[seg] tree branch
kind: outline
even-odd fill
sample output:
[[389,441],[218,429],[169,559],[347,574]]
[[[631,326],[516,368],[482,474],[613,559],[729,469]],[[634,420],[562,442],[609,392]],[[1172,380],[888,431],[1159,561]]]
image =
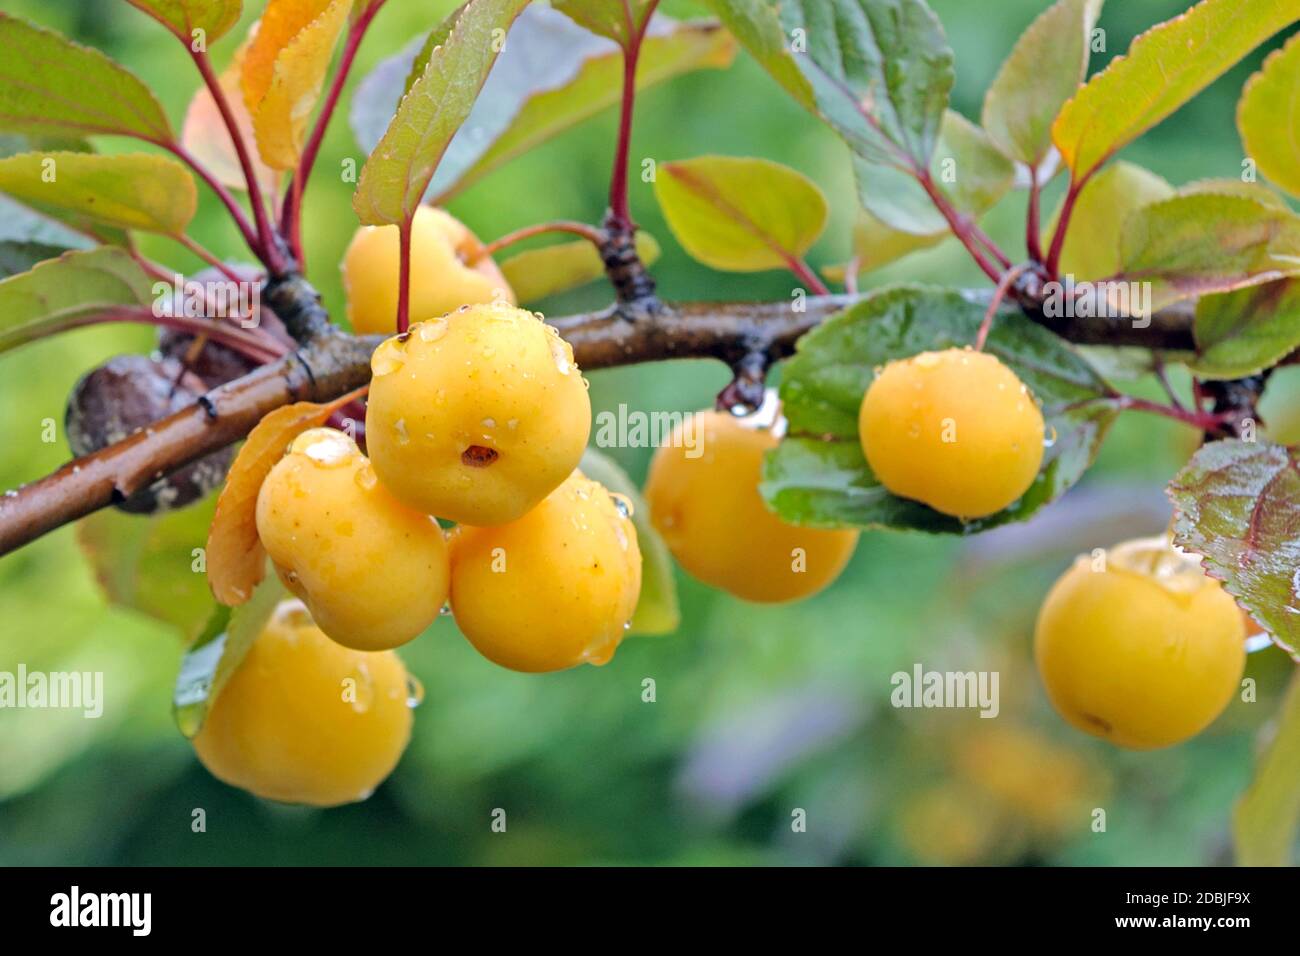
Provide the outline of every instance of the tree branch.
[[[54,529],[124,499],[171,471],[241,439],[271,410],[297,400],[328,402],[370,381],[369,357],[383,336],[353,337],[330,326],[313,289],[298,277],[268,285],[266,299],[303,347],[294,353],[208,393],[197,404],[99,451],[69,463],[51,476],[0,496],[0,556]],[[712,358],[728,363],[749,386],[759,381],[766,365],[793,353],[797,340],[825,319],[864,299],[863,294],[809,297],[798,312],[792,302],[752,303],[690,303],[666,305],[651,315],[628,319],[617,305],[603,311],[558,318],[553,323],[573,348],[578,365],[586,371],[676,358]],[[1077,344],[1136,345],[1168,352],[1192,349],[1191,312],[1183,308],[1155,314],[1146,328],[1115,319],[1048,320],[1031,312],[1030,316]],[[736,401],[748,401],[752,388],[738,391]],[[987,289],[971,296],[987,300]]]

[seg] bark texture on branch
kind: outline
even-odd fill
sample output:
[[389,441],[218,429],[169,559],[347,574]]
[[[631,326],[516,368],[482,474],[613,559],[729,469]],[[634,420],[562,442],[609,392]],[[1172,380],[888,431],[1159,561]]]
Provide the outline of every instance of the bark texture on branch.
[[[369,356],[382,337],[351,337],[328,325],[313,290],[302,282],[270,289],[268,297],[289,314],[296,337],[307,343],[297,352],[216,389],[197,404],[96,453],[71,462],[53,474],[0,497],[0,556],[54,529],[121,500],[176,469],[243,438],[268,411],[297,400],[328,402],[370,381]],[[553,323],[573,347],[578,365],[586,371],[677,358],[714,358],[747,375],[744,381],[752,386],[760,362],[770,363],[792,354],[799,338],[830,316],[863,299],[864,293],[809,297],[797,311],[793,302],[757,303],[692,303],[666,305],[651,315],[627,318],[617,305],[604,311],[558,318]],[[1191,312],[1182,309],[1153,315],[1150,326],[1139,327],[1128,320],[1102,319],[1053,320],[1030,312],[1031,317],[1078,344],[1133,345],[1168,351],[1192,349]],[[737,402],[748,402],[748,388],[736,392]]]

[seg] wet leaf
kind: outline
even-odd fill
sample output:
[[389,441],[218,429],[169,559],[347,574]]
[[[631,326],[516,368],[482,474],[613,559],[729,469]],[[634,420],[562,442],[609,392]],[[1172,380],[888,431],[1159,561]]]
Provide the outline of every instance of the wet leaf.
[[1148,30],[1133,41],[1126,56],[1117,56],[1064,106],[1052,127],[1053,140],[1076,182],[1082,182],[1113,154],[1173,113],[1265,40],[1300,17],[1300,6],[1288,0],[1203,0],[1187,12]]
[[392,122],[362,169],[353,205],[363,225],[399,224],[415,212],[447,147],[471,111],[499,51],[500,41],[528,0],[470,0],[461,9],[446,42],[434,49],[423,73],[400,102]]
[[1300,451],[1272,443],[1225,440],[1203,445],[1167,488],[1177,512],[1173,529],[1175,544],[1204,556],[1207,573],[1223,582],[1225,587],[1282,648],[1300,662]]

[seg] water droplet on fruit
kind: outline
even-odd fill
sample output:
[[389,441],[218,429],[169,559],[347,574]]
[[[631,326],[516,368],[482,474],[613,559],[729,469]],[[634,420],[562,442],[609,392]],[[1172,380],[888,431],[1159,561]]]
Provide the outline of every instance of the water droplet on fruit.
[[482,427],[486,429],[494,429],[497,427],[496,422],[492,417],[484,417],[481,422]]
[[439,610],[439,614],[444,617],[451,616],[453,612],[449,601],[445,601]]
[[394,431],[398,444],[404,446],[410,443],[410,438],[404,418],[398,418],[394,424]]
[[411,709],[415,709],[423,702],[425,694],[425,690],[421,681],[413,675],[407,674],[406,689],[407,693],[406,702],[407,707]]
[[508,429],[513,430],[517,428],[519,423],[518,419],[511,418],[507,421],[507,425]]
[[321,467],[335,467],[345,464],[351,460],[356,451],[356,446],[346,434],[331,429],[319,428],[310,430],[297,437],[291,446],[291,450],[305,455],[314,464]]
[[932,369],[939,366],[942,362],[942,358],[939,353],[931,352],[924,352],[916,355],[913,361],[916,366],[923,369]]
[[439,340],[447,333],[449,325],[446,317],[429,320],[419,323],[415,329],[417,335],[421,342],[430,343]]
[[356,471],[354,475],[354,479],[357,485],[366,491],[371,491],[377,486],[378,482],[377,476],[371,464],[367,461],[362,464]]
[[884,366],[880,365],[873,366],[873,377],[878,378],[881,376],[884,370]]
[[630,519],[634,513],[634,504],[628,496],[620,493],[612,492],[610,498],[619,514],[623,519]]
[[623,630],[626,632],[631,630],[632,624],[630,620],[623,623]]
[[371,362],[372,374],[377,377],[386,375],[396,372],[404,366],[406,359],[403,344],[396,339],[389,339],[381,343],[372,355]]
[[570,346],[556,335],[550,338],[548,342],[555,366],[561,375],[568,375],[573,367],[573,360]]
[[1056,443],[1058,439],[1058,434],[1057,429],[1053,426],[1049,425],[1048,430],[1044,438],[1044,447],[1049,448],[1053,447]]

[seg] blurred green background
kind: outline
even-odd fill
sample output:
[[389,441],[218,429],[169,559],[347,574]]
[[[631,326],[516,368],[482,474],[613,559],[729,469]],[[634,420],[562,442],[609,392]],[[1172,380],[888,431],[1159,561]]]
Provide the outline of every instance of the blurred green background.
[[[1249,657],[1259,700],[1234,703],[1216,725],[1192,743],[1152,754],[1124,753],[1071,730],[1047,706],[1031,661],[1031,628],[1039,599],[1075,553],[1164,528],[1169,516],[1161,486],[1195,448],[1196,435],[1161,419],[1127,415],[1113,431],[1098,465],[1078,489],[1027,525],[967,541],[892,533],[865,534],[848,572],[827,592],[793,607],[750,606],[680,577],[683,624],[674,636],[628,639],[611,664],[538,678],[501,670],[478,656],[444,619],[400,654],[427,687],[410,748],[393,777],[365,804],[323,812],[272,805],[222,785],[205,772],[171,722],[169,697],[182,645],[164,624],[106,604],[68,527],[0,561],[0,670],[103,670],[107,701],[98,721],[59,711],[0,710],[0,864],[538,864],[603,863],[702,864],[937,863],[1182,864],[1228,862],[1230,809],[1250,778],[1257,737],[1275,708],[1291,663],[1274,648]],[[650,90],[639,99],[632,158],[678,159],[705,153],[766,156],[803,170],[832,197],[833,222],[810,258],[817,268],[846,259],[854,202],[846,149],[743,54],[728,72],[705,71]],[[61,434],[64,399],[80,372],[116,353],[151,349],[149,329],[110,327],[63,335],[0,358],[0,486],[11,487],[52,470],[69,455]],[[597,220],[603,212],[615,117],[607,112],[487,178],[450,207],[485,239],[550,217]],[[148,81],[178,125],[197,81],[174,38],[118,0],[5,0],[3,8],[107,51]],[[1241,173],[1234,104],[1262,50],[1124,154],[1178,183]],[[958,57],[954,108],[977,120],[984,90],[1016,38],[1047,0],[932,0]],[[339,168],[359,152],[342,114],[332,127],[308,195],[305,228],[310,274],[334,315],[343,315],[337,264],[356,224]],[[715,273],[689,260],[673,242],[648,185],[633,177],[633,213],[666,247],[655,274],[669,299],[787,298],[794,280],[778,272],[744,276]],[[714,363],[680,362],[592,374],[594,408],[691,409],[710,405],[727,372]],[[927,669],[1000,670],[1002,716],[982,721],[975,711],[900,711],[889,707],[890,675],[921,662]],[[351,86],[375,64],[433,26],[451,2],[390,0],[364,44]],[[1180,0],[1110,3],[1101,19],[1108,45],[1093,67],[1126,49],[1135,33],[1186,8]],[[981,285],[979,273],[951,242],[867,278]],[[1014,258],[1022,255],[1024,195],[1014,194],[989,216],[986,227]],[[194,231],[207,247],[238,257],[237,236],[207,192]],[[540,305],[554,315],[605,304],[606,290],[596,285]],[[1277,376],[1266,409],[1295,408],[1300,390],[1293,374]],[[162,239],[143,243],[148,254],[189,271],[198,261]],[[636,479],[644,477],[648,449],[613,450]],[[664,11],[679,17],[702,15],[700,4],[667,0]],[[42,420],[60,422],[57,443],[42,443]],[[491,833],[491,812],[507,809],[508,832]],[[229,36],[212,53],[222,66],[238,41]],[[206,810],[207,832],[191,832],[193,809]],[[1106,809],[1107,831],[1092,832],[1092,809]],[[657,681],[657,702],[640,699],[645,677]],[[806,810],[807,832],[792,832],[795,810]]]

